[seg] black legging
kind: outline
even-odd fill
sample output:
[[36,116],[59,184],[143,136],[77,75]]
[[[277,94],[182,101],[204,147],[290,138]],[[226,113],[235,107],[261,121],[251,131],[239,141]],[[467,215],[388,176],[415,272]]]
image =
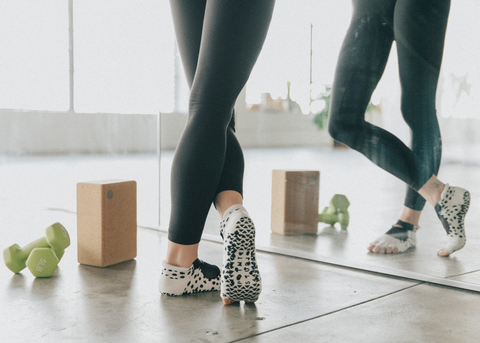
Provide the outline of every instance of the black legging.
[[228,190],[236,191],[242,195],[244,163],[242,150],[234,134],[233,109],[237,97],[247,81],[263,45],[271,19],[275,0],[170,0],[178,46],[189,85],[191,89],[188,120],[176,150],[171,173],[171,213],[168,239],[173,242],[186,245],[195,244],[200,241],[207,215],[211,205],[218,193]]
[[[354,8],[353,17],[340,53],[333,86],[330,113],[329,132],[335,140],[340,141],[363,154],[377,165],[402,180],[408,185],[405,206],[414,210],[422,210],[426,202],[417,192],[432,176],[438,173],[441,157],[441,137],[436,115],[435,98],[444,47],[445,34],[451,0],[353,0]],[[372,94],[384,71],[393,41],[396,40],[401,87],[402,91],[401,108],[404,119],[411,130],[411,143],[410,148],[389,132],[365,121],[364,115]]]

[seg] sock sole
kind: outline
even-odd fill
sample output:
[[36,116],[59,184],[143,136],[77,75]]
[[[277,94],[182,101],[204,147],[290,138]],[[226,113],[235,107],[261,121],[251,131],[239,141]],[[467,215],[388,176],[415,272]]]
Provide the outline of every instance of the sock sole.
[[255,302],[258,298],[261,292],[261,278],[256,261],[255,250],[255,228],[253,223],[248,215],[245,211],[240,210],[234,212],[229,216],[226,224],[223,229],[224,243],[224,263],[221,280],[221,297],[225,299],[229,299],[235,302],[242,301],[251,302]]

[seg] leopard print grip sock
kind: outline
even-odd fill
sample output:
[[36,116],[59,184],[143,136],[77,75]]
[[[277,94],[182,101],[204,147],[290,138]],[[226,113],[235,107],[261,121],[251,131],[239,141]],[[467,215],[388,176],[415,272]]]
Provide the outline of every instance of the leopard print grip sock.
[[257,300],[261,292],[261,279],[256,260],[255,249],[255,227],[250,217],[244,207],[240,205],[234,205],[225,212],[224,219],[221,224],[221,233],[224,239],[223,269],[221,279],[221,297],[224,299],[229,299],[235,302],[239,301],[254,302]]
[[420,228],[409,223],[398,220],[398,222],[388,231],[370,244],[386,248],[398,249],[398,253],[402,253],[411,248],[416,246],[416,231]]
[[445,248],[450,254],[463,248],[466,243],[465,226],[464,221],[470,205],[470,193],[466,190],[459,187],[453,187],[446,184],[439,203],[434,207],[438,217],[442,223],[448,237]]
[[162,268],[159,285],[159,290],[162,295],[175,296],[180,296],[180,295],[220,290],[220,270],[217,266],[209,264],[198,259],[196,259],[190,268],[185,268],[173,266],[168,264],[164,261],[162,263]]

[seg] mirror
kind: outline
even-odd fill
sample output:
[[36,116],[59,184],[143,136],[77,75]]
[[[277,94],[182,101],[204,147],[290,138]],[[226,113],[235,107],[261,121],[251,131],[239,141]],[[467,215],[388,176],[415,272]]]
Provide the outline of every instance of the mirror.
[[[480,15],[480,4],[476,2],[452,3],[448,25],[443,62],[437,93],[437,111],[442,135],[443,153],[439,176],[440,180],[469,189],[472,195],[472,205],[466,219],[467,246],[446,259],[436,255],[446,240],[446,234],[431,205],[426,205],[420,220],[420,229],[417,233],[417,247],[400,254],[384,255],[369,253],[366,246],[387,231],[398,219],[405,196],[405,184],[372,163],[359,153],[348,148],[335,147],[325,128],[314,122],[315,113],[321,112],[322,104],[309,103],[310,99],[321,98],[319,102],[325,101],[326,86],[331,85],[339,50],[350,21],[351,1],[327,2],[308,1],[293,5],[278,0],[269,34],[261,55],[237,107],[237,134],[244,148],[246,167],[244,187],[245,198],[244,202],[257,227],[257,246],[262,250],[302,257],[324,262],[444,284],[453,283],[458,287],[480,291],[479,254],[476,247],[480,239],[478,223],[477,202],[480,183],[475,177],[480,171],[480,142],[476,133],[480,128],[480,118],[477,109],[480,104],[480,70],[474,60],[480,57],[480,45],[472,27],[473,15]],[[334,228],[319,222],[317,235],[280,235],[271,232],[272,169],[320,170],[320,211],[326,207],[334,194],[345,194],[350,201],[350,222],[347,230],[341,230],[338,222]],[[374,109],[366,114],[367,121],[384,128],[397,136],[408,145],[411,134],[400,113],[400,89],[396,48],[394,43],[386,70],[372,98]],[[205,232],[210,239],[217,239],[219,216],[212,210]],[[310,40],[312,36],[312,81],[310,85]],[[299,105],[300,111],[295,106],[286,106],[290,100]]]

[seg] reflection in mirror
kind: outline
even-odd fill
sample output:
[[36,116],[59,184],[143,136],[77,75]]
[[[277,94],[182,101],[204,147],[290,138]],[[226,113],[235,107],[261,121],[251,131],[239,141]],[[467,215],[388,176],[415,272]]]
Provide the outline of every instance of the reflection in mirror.
[[[420,69],[398,69],[406,59],[413,64],[435,63],[437,73],[442,49],[442,30],[437,30],[439,45],[436,57],[430,41],[435,38],[428,34],[429,42],[405,41],[389,42],[383,53],[388,55],[388,64],[367,108],[366,121],[390,132],[410,147],[411,131],[401,114],[402,93],[409,98],[402,100],[416,110],[409,122],[413,128],[418,120],[417,111],[425,111],[423,103],[428,102],[437,115],[441,133],[442,156],[438,179],[451,185],[469,189],[473,203],[465,222],[468,241],[463,249],[446,258],[438,257],[437,252],[445,247],[455,251],[463,245],[462,239],[448,243],[446,232],[433,206],[427,203],[418,224],[421,229],[416,232],[416,247],[397,244],[396,248],[408,248],[405,252],[397,254],[375,254],[367,251],[369,244],[390,230],[402,214],[405,198],[405,180],[428,165],[440,162],[438,141],[419,159],[416,167],[388,151],[371,135],[358,140],[359,146],[354,147],[375,162],[388,170],[390,160],[394,165],[404,162],[395,178],[352,149],[334,147],[326,127],[320,128],[314,118],[323,108],[310,105],[310,99],[320,98],[324,104],[331,100],[327,87],[333,84],[335,67],[342,41],[346,35],[354,6],[348,1],[332,4],[320,2],[292,6],[280,1],[276,5],[274,17],[266,44],[243,95],[238,100],[238,137],[246,149],[245,204],[256,223],[258,247],[287,249],[292,255],[303,253],[363,265],[365,269],[382,268],[478,284],[476,244],[479,240],[477,224],[479,214],[474,210],[480,183],[475,177],[480,169],[480,142],[475,134],[480,127],[478,114],[480,70],[473,61],[480,56],[480,46],[472,28],[473,16],[480,14],[480,5],[473,1],[452,4],[448,21],[442,67],[438,76],[437,97],[431,87],[426,93],[423,77],[430,76],[432,86],[437,82],[435,76],[420,74]],[[341,230],[338,224],[333,228],[320,222],[317,235],[281,235],[270,232],[272,169],[303,169],[320,171],[320,210],[326,207],[334,194],[345,194],[350,201],[350,222],[347,230]],[[338,84],[333,90],[333,109],[340,123],[349,123],[349,114],[360,101],[364,109],[369,100],[367,85],[357,78],[354,84]],[[372,54],[378,42],[370,42],[368,46],[346,45],[357,51],[363,48],[366,55],[362,58],[344,53],[344,69],[348,72],[356,57],[368,67],[372,62]],[[218,219],[213,212],[205,232],[218,236]],[[443,5],[443,19],[431,18],[432,27],[446,25],[446,1]],[[350,32],[354,36],[362,30],[363,19]],[[310,84],[310,40],[312,36],[312,84]],[[429,14],[417,7],[411,17]],[[357,141],[337,135],[350,146]],[[361,122],[352,121],[352,131],[357,130]],[[423,128],[420,136],[431,137],[431,133]],[[421,57],[416,52],[423,47],[428,47]],[[367,15],[371,16],[383,8],[383,4]],[[414,35],[429,30],[418,31],[413,20]],[[429,178],[427,173],[419,183],[423,185]],[[401,242],[408,237],[408,233],[399,236]],[[338,107],[343,98],[347,108]],[[336,78],[351,78],[348,74]]]

